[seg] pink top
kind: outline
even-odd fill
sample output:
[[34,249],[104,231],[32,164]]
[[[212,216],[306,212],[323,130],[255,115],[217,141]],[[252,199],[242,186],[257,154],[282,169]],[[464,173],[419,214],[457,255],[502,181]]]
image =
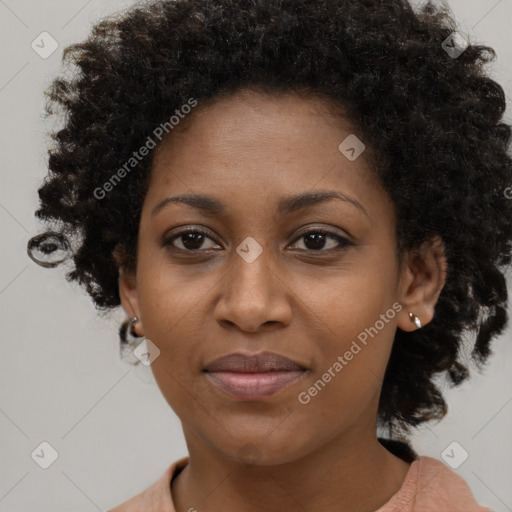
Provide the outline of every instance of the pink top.
[[[411,465],[402,486],[396,494],[375,512],[494,512],[490,509],[480,506],[476,501],[466,481],[441,461],[427,456],[419,456]],[[159,479],[148,488],[107,512],[176,512],[173,503],[171,493],[171,478],[188,464],[189,456],[182,458],[170,465]]]

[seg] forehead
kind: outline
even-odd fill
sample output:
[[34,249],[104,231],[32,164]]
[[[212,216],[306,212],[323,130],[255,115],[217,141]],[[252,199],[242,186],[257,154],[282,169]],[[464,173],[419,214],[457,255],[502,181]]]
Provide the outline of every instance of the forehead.
[[156,159],[164,154],[180,150],[183,145],[192,142],[191,137],[201,141],[203,150],[207,150],[213,145],[218,152],[223,149],[234,151],[241,149],[247,150],[247,143],[258,144],[277,142],[290,142],[308,137],[313,133],[317,135],[315,142],[319,142],[323,138],[321,133],[327,130],[347,133],[353,133],[354,129],[344,115],[344,110],[342,106],[317,96],[297,93],[264,93],[250,89],[243,89],[199,105],[177,125],[156,151]]
[[372,194],[381,193],[374,175],[363,154],[351,162],[339,150],[340,143],[355,131],[350,122],[339,115],[341,107],[337,109],[327,101],[317,97],[294,94],[267,95],[248,90],[241,91],[198,107],[177,125],[156,150],[147,201],[154,204],[170,194],[196,193],[213,195],[230,203],[253,201],[268,203],[274,198],[315,189],[335,189],[373,201]]

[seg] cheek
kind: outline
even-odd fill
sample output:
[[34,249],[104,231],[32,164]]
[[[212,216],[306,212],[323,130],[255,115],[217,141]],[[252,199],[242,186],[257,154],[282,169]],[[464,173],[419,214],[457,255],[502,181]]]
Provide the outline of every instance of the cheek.
[[[320,363],[304,386],[297,390],[296,400],[299,405],[295,407],[298,419],[310,425],[314,424],[319,433],[323,432],[325,436],[341,429],[347,428],[355,422],[365,410],[372,411],[376,409],[383,379],[390,353],[395,329],[391,321],[380,330],[375,330],[374,323],[366,330],[353,329],[354,336],[348,334],[331,338],[328,345],[323,346]],[[375,407],[369,407],[372,402]]]
[[318,288],[311,286],[304,295],[306,309],[314,313],[313,321],[305,326],[305,335],[312,345],[311,350],[315,363],[312,376],[300,390],[297,400],[313,417],[339,421],[338,414],[346,414],[347,418],[354,418],[380,390],[396,330],[396,308],[400,306],[389,291],[392,287],[383,276],[379,268],[373,267],[373,271],[366,271],[364,267],[357,271],[353,266],[347,274],[330,280],[328,285]]
[[139,286],[137,291],[140,311],[144,327],[144,335],[159,348],[160,353],[151,366],[156,380],[167,400],[176,402],[189,386],[188,382],[199,370],[198,354],[202,345],[208,341],[204,338],[208,334],[202,326],[204,315],[199,311],[201,295],[197,290],[197,286],[188,286],[177,279],[177,273],[171,271],[163,266],[155,267],[141,265],[138,277]]
[[[200,279],[191,279],[188,275],[171,264],[169,259],[159,254],[160,250],[165,255],[165,251],[154,248],[156,255],[152,257],[141,251],[140,263],[137,276],[137,291],[139,306],[144,325],[146,337],[154,339],[163,350],[177,350],[184,345],[178,341],[185,339],[189,345],[193,344],[200,335],[199,331],[195,332],[199,326],[198,319],[202,317],[197,313],[200,307],[201,299],[212,284]],[[184,328],[192,329],[185,335]]]
[[[320,280],[314,275],[296,282],[295,293],[304,306],[297,306],[303,310],[298,316],[301,322],[303,315],[308,317],[304,322],[305,329],[322,331],[324,335],[329,341],[317,346],[317,348],[327,348],[331,350],[341,351],[364,330],[374,325],[381,315],[391,308],[395,297],[390,291],[395,284],[391,281],[394,272],[389,269],[385,269],[369,262],[351,265],[344,269],[324,275]],[[384,327],[379,321],[379,330],[387,330],[388,323],[394,323],[392,310]],[[314,332],[308,332],[313,344],[315,339]]]

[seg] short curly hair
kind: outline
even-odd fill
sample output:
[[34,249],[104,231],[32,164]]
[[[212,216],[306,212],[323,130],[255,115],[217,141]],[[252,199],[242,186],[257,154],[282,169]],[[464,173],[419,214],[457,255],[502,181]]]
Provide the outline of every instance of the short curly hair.
[[65,125],[51,134],[55,144],[49,152],[49,173],[39,190],[40,205],[36,217],[59,224],[52,237],[76,242],[70,257],[74,267],[65,277],[84,285],[100,312],[119,306],[118,267],[112,251],[123,248],[125,267],[136,270],[138,230],[141,208],[147,190],[154,151],[101,199],[94,192],[122,167],[162,124],[192,97],[204,104],[246,87],[270,94],[301,93],[326,99],[334,110],[340,105],[368,148],[373,170],[395,204],[399,263],[403,254],[435,235],[443,241],[447,263],[447,280],[437,303],[433,321],[412,333],[397,329],[381,393],[377,420],[392,434],[407,433],[409,427],[445,415],[448,407],[433,377],[446,372],[454,386],[469,377],[462,350],[470,341],[466,334],[475,334],[471,356],[480,371],[491,353],[490,340],[502,332],[508,321],[505,271],[511,260],[512,206],[503,189],[512,182],[512,160],[508,152],[512,129],[501,120],[506,108],[504,89],[486,75],[484,65],[497,57],[492,47],[466,43],[456,55],[445,44],[458,29],[450,9],[430,1],[415,10],[406,0],[160,0],[138,5],[98,21],[87,40],[64,48],[63,63],[73,63],[80,72],[55,78],[47,90],[46,116],[65,113]]

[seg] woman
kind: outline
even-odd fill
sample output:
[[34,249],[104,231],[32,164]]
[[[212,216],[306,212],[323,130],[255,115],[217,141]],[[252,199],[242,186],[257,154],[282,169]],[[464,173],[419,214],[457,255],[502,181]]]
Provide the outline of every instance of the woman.
[[[495,55],[492,48],[462,44],[449,13],[429,4],[416,13],[406,1],[286,0],[178,0],[153,2],[97,23],[89,39],[66,49],[64,58],[77,64],[80,74],[56,79],[49,90],[49,114],[62,107],[68,116],[49,158],[50,175],[40,190],[39,219],[62,221],[62,230],[31,242],[47,254],[60,243],[70,254],[75,268],[66,276],[83,284],[99,309],[123,307],[129,317],[121,330],[144,341],[134,354],[151,367],[161,392],[182,423],[189,455],[171,464],[158,481],[110,512],[354,510],[363,511],[490,511],[476,502],[467,483],[442,461],[415,453],[406,441],[409,428],[446,415],[447,406],[433,376],[446,372],[455,386],[470,375],[458,356],[468,330],[476,335],[472,356],[481,367],[491,353],[490,343],[506,326],[507,293],[504,272],[511,259],[512,207],[503,190],[512,179],[512,163],[507,151],[512,129],[501,121],[505,106],[503,89],[482,71],[482,64]],[[377,437],[377,426],[387,430],[388,438]]]

